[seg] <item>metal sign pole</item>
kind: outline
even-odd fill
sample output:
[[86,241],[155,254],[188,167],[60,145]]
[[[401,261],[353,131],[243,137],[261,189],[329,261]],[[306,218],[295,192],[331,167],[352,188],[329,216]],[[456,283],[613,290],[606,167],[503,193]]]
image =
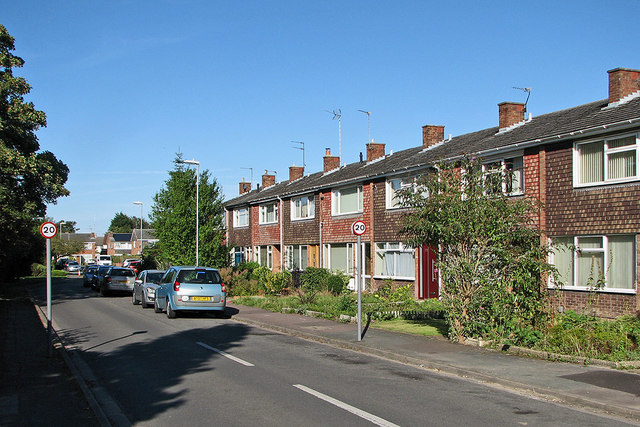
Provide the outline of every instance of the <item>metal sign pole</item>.
[[48,345],[48,353],[49,357],[52,357],[52,318],[51,295],[51,239],[46,237],[46,272],[47,276],[46,281],[47,305],[47,323]]
[[357,268],[356,279],[357,285],[357,323],[358,335],[357,340],[361,342],[362,336],[362,312],[361,308],[362,280],[361,250],[361,235],[358,235],[357,238],[356,262]]

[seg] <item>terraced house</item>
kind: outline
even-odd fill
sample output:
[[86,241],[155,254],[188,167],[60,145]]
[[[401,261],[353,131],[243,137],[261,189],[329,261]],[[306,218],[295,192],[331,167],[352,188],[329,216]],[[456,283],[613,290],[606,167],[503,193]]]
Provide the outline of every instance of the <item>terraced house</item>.
[[[366,157],[355,163],[342,165],[339,158],[326,151],[323,171],[305,175],[302,167],[290,166],[288,180],[276,183],[275,176],[265,172],[257,189],[245,182],[240,183],[240,196],[226,202],[228,239],[235,262],[254,260],[274,270],[320,266],[354,275],[356,238],[350,228],[353,221],[362,220],[369,226],[362,240],[362,255],[367,286],[389,278],[400,284],[412,284],[417,299],[439,297],[439,281],[433,252],[429,247],[413,248],[404,245],[399,235],[403,210],[396,196],[396,190],[411,185],[415,177],[426,172],[438,161],[472,155],[481,158],[487,174],[511,170],[514,178],[500,189],[512,197],[536,197],[545,206],[536,220],[550,243],[563,243],[565,248],[556,250],[551,257],[565,284],[560,292],[554,292],[553,304],[557,310],[583,308],[588,302],[598,315],[608,317],[637,312],[640,306],[637,289],[638,275],[638,235],[640,231],[640,99],[639,70],[617,68],[609,71],[609,95],[606,99],[534,117],[526,113],[526,104],[509,102],[498,104],[498,126],[446,139],[443,125],[424,125],[421,146],[388,154],[384,144],[371,142],[366,145]],[[548,282],[549,289],[555,289],[555,283]],[[593,278],[605,279],[596,284]]]

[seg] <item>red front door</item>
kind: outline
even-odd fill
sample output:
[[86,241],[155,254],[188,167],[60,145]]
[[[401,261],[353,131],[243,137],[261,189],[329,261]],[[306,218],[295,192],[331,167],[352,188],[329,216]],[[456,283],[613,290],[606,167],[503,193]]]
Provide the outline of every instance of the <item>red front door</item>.
[[438,298],[439,296],[439,288],[438,271],[436,267],[436,255],[432,248],[424,244],[421,248],[421,267],[422,274],[419,292],[419,299]]

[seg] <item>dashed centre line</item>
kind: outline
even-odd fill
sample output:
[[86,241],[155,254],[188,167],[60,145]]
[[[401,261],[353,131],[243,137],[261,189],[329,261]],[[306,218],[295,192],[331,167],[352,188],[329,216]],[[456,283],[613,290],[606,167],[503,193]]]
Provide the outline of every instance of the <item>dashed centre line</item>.
[[201,342],[197,342],[197,344],[207,349],[217,353],[227,358],[245,366],[251,367],[255,366],[255,365],[251,363],[220,350],[210,346]]

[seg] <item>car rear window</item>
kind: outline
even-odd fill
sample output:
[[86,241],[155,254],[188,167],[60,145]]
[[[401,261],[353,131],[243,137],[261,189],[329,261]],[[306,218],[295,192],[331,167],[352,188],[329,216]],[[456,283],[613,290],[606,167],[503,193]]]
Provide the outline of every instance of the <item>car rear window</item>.
[[222,282],[221,277],[217,271],[213,270],[195,270],[181,270],[178,275],[177,281],[185,283],[218,284]]
[[110,274],[112,275],[110,276],[115,276],[134,277],[135,275],[135,271],[130,269],[123,268],[119,268],[117,269],[112,269]]

